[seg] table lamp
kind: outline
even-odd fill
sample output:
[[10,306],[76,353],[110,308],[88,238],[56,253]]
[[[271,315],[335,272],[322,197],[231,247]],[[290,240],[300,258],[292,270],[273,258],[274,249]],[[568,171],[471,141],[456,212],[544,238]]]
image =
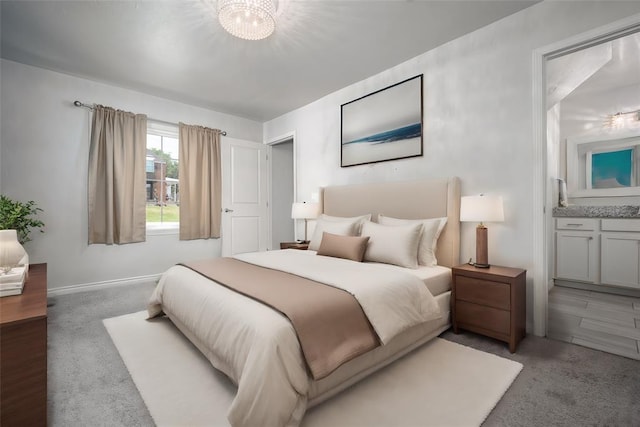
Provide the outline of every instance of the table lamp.
[[303,243],[308,242],[307,237],[307,223],[308,219],[314,219],[318,217],[319,213],[319,203],[294,202],[292,205],[292,210],[291,217],[294,219],[304,219],[305,223],[305,235]]
[[489,196],[481,194],[478,196],[471,196],[461,197],[460,221],[465,222],[480,222],[476,229],[476,258],[475,267],[482,268],[486,268],[490,267],[488,260],[488,238],[487,227],[482,223],[487,222],[504,222],[503,201],[501,196]]

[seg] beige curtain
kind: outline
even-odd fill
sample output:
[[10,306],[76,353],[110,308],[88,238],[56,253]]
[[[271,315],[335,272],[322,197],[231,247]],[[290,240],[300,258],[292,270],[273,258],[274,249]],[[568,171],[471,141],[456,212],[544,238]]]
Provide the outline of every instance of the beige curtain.
[[145,241],[146,202],[145,187],[146,177],[145,170],[147,119],[145,115],[135,114],[97,105],[94,110],[92,123],[89,162],[88,197],[89,223],[89,244],[101,243],[106,244],[121,244]]
[[221,206],[221,165],[220,130],[188,125],[179,122],[179,139],[180,153],[179,160],[180,222],[180,240],[216,238],[220,238]]

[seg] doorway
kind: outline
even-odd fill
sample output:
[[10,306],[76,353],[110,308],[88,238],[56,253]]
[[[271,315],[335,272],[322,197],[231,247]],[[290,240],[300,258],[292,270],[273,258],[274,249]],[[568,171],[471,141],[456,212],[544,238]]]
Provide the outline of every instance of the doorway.
[[555,142],[547,138],[547,122],[548,106],[547,81],[548,61],[571,53],[607,42],[640,31],[640,15],[636,15],[577,36],[534,51],[533,60],[534,71],[533,100],[534,162],[534,186],[533,190],[534,206],[542,208],[534,210],[533,225],[533,251],[534,257],[533,284],[534,335],[547,336],[548,320],[548,291],[553,285],[553,249],[554,241],[552,231],[553,224],[552,209],[557,198],[556,185],[558,156],[554,156],[551,150]]
[[[561,208],[557,196],[552,196],[553,215],[549,232],[549,261],[555,268],[549,268],[548,318],[547,335],[551,338],[640,360],[634,313],[624,318],[625,309],[640,303],[637,291],[640,280],[638,276],[639,233],[629,233],[629,219],[601,219],[603,209],[610,214],[626,205],[639,205],[640,187],[637,182],[640,154],[640,32],[625,32],[615,37],[608,37],[596,44],[548,58],[546,64],[547,78],[547,170],[550,183],[556,178],[567,185]],[[611,221],[620,227],[611,233]],[[570,217],[557,216],[570,212]],[[550,194],[556,193],[552,185]]]
[[291,208],[295,199],[296,183],[295,152],[295,133],[291,132],[266,143],[270,146],[269,163],[270,167],[270,248],[274,250],[279,249],[282,242],[291,242],[295,240],[295,224],[291,216]]

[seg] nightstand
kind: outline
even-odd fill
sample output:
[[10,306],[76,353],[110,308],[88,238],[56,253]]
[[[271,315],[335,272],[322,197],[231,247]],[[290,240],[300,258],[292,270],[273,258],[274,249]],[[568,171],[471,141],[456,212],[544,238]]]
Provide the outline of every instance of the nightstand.
[[509,343],[509,352],[514,353],[520,341],[526,334],[526,270],[515,268],[492,266],[488,268],[477,268],[468,264],[452,268],[452,284],[451,307],[453,330],[457,334],[461,328]]
[[280,249],[292,249],[307,250],[308,248],[309,242],[302,243],[300,242],[281,242],[280,245]]

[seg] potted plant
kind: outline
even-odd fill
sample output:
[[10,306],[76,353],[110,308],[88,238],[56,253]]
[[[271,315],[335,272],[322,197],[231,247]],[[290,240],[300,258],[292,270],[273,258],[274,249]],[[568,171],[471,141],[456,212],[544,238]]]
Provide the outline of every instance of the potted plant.
[[16,230],[18,241],[23,244],[31,240],[29,235],[33,228],[38,228],[43,233],[44,223],[35,217],[43,210],[37,207],[34,201],[23,202],[15,201],[4,195],[0,195],[0,230]]

